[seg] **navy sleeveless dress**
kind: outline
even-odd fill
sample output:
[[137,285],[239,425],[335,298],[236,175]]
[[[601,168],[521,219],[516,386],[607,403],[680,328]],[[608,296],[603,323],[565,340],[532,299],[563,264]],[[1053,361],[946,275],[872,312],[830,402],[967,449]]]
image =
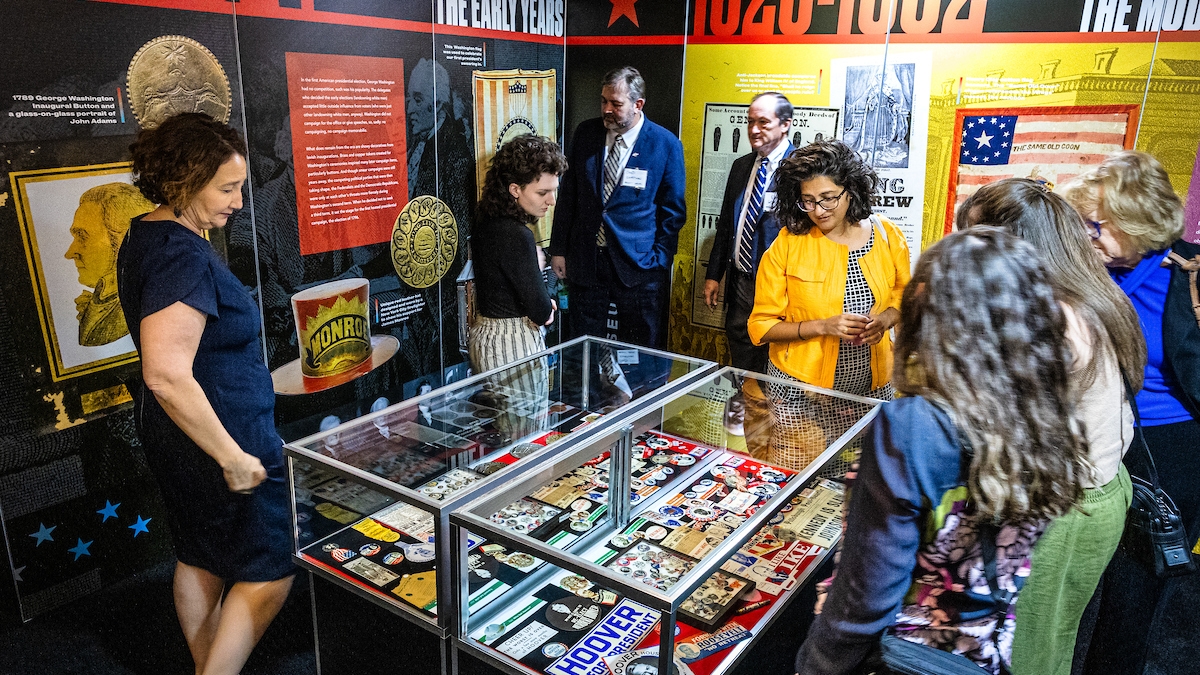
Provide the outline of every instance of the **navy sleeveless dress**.
[[281,440],[274,426],[274,394],[270,374],[263,360],[258,306],[204,238],[173,221],[144,221],[134,218],[118,258],[120,299],[135,346],[141,351],[140,320],[180,301],[208,316],[193,365],[193,374],[226,429],[243,450],[259,458],[269,477],[248,495],[230,493],[219,465],[178,428],[144,384],[135,389],[135,419],[146,456],[163,494],[178,560],[230,581],[262,582],[280,579],[293,573],[290,511]]

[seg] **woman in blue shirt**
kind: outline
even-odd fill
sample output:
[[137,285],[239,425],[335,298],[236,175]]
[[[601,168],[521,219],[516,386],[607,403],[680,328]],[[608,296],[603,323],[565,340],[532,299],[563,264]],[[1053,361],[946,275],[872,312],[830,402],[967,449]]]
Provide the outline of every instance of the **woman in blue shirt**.
[[[1161,163],[1149,154],[1133,150],[1118,152],[1062,188],[1065,197],[1082,215],[1096,251],[1121,289],[1129,296],[1139,316],[1148,351],[1143,388],[1136,397],[1144,433],[1163,488],[1180,509],[1190,544],[1200,536],[1200,427],[1196,417],[1200,391],[1200,374],[1194,354],[1200,352],[1200,333],[1189,307],[1178,312],[1180,294],[1187,295],[1186,284],[1173,284],[1173,275],[1180,281],[1187,277],[1161,265],[1168,248],[1197,248],[1178,240],[1184,231],[1183,207]],[[1119,549],[1105,574],[1100,593],[1100,612],[1087,660],[1087,672],[1142,675],[1158,608],[1178,583],[1196,583],[1196,578],[1161,580]],[[1124,460],[1131,474],[1149,479],[1145,453],[1136,442]],[[1195,611],[1181,612],[1177,620],[1195,622]]]
[[157,208],[133,219],[118,256],[118,288],[121,304],[140,359],[144,386],[135,388],[135,419],[148,463],[157,478],[167,510],[177,560],[173,583],[176,614],[199,674],[237,674],[288,596],[295,568],[291,560],[292,526],[281,440],[274,426],[274,394],[270,374],[263,360],[258,306],[205,238],[210,230],[223,227],[241,206],[247,168],[245,143],[236,131],[202,113],[186,113],[166,119],[157,127],[140,131],[131,149],[135,185]]

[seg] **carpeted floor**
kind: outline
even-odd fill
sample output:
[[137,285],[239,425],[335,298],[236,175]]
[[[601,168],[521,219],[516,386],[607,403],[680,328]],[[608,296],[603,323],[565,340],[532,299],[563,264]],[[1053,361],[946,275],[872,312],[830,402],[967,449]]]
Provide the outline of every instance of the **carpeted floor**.
[[[0,631],[0,675],[142,675],[193,672],[194,667],[175,617],[171,593],[172,564],[158,566],[14,628]],[[300,573],[284,607],[243,669],[243,675],[307,675],[316,673],[308,578]]]

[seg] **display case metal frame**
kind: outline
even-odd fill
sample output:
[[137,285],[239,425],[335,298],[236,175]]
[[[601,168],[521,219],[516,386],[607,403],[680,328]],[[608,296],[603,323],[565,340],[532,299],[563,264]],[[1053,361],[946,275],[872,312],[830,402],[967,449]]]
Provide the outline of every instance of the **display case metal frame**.
[[[682,602],[801,491],[864,430],[878,414],[881,400],[860,397],[727,367],[709,375],[715,379],[730,374],[778,384],[871,406],[871,408],[709,553],[667,591],[656,590],[600,565],[580,558],[578,554],[603,541],[628,525],[633,515],[629,486],[634,437],[663,425],[665,406],[693,391],[680,386],[655,397],[658,405],[619,411],[613,419],[544,463],[537,472],[526,472],[497,491],[488,492],[451,514],[455,606],[460,608],[468,593],[468,533],[528,553],[549,563],[521,584],[530,588],[552,575],[555,567],[576,573],[660,612],[658,673],[672,672],[674,629]],[[611,450],[608,505],[603,524],[574,542],[567,552],[533,538],[505,530],[479,514],[492,513],[539,488],[542,484],[577,467],[606,450]],[[538,673],[498,655],[470,637],[472,622],[470,611],[460,611],[453,635],[456,651],[460,649],[512,675]],[[752,640],[736,645],[715,675],[723,674],[743,658]],[[762,626],[770,625],[796,594],[792,589],[772,606]],[[501,609],[494,603],[475,614],[482,624]],[[670,492],[638,505],[649,511]],[[802,577],[806,578],[830,552],[826,550]],[[707,459],[696,466],[712,466],[716,461]]]
[[[450,513],[526,473],[544,474],[544,466],[579,444],[590,445],[593,438],[611,424],[607,417],[626,411],[643,411],[654,406],[664,393],[691,386],[719,368],[718,364],[696,358],[589,336],[582,336],[502,367],[485,372],[343,423],[333,428],[284,444],[284,452],[288,461],[289,490],[292,520],[296,524],[297,504],[293,463],[298,460],[317,464],[323,469],[401,502],[417,507],[434,516],[435,564],[440,571],[454,569],[449,521]],[[505,468],[487,476],[446,500],[431,499],[414,488],[401,486],[382,477],[307,448],[330,436],[373,424],[375,419],[388,416],[461,391],[471,390],[497,374],[535,360],[564,352],[574,346],[583,345],[582,368],[589,373],[591,353],[590,343],[620,350],[632,350],[692,365],[692,370],[632,401],[616,411]],[[387,598],[305,559],[300,554],[301,544],[293,535],[293,560],[301,567],[364,599],[406,619],[442,638],[449,637],[457,621],[458,607],[453,574],[437,574],[438,609],[436,619],[401,601]],[[585,405],[588,387],[583,387]],[[514,439],[508,445],[520,442]]]

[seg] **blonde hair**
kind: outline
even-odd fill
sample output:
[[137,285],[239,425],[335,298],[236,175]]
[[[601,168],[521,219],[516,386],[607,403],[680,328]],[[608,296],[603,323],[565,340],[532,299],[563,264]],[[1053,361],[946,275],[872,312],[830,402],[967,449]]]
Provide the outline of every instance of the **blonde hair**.
[[1083,215],[1100,210],[1107,216],[1109,222],[1128,236],[1140,254],[1167,248],[1182,236],[1185,228],[1182,202],[1171,185],[1166,170],[1154,156],[1138,150],[1123,150],[1109,156],[1099,165],[1075,178],[1062,188],[1061,192],[1065,199]]

